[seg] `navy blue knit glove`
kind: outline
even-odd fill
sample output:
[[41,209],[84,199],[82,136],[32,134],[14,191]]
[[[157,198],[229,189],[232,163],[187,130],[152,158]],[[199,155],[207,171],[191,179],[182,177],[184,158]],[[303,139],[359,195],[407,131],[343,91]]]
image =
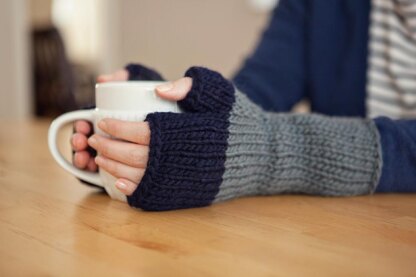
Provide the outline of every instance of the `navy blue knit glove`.
[[282,114],[266,112],[256,105],[218,73],[204,68],[192,67],[184,75],[193,79],[191,91],[179,104],[185,113],[153,113],[148,115],[146,120],[149,124],[151,132],[149,158],[145,173],[137,189],[128,199],[129,205],[143,209],[157,211],[205,206],[211,203],[248,195],[269,195],[283,193],[300,193],[335,196],[359,195],[372,193],[377,185],[381,170],[381,159],[377,128],[371,120],[334,118],[317,115]]
[[129,63],[131,64],[126,65],[125,68],[128,72],[128,80],[132,81],[145,80],[159,81],[163,81],[165,79],[158,72],[153,69],[149,68],[140,64]]
[[219,74],[204,68],[192,67],[184,75],[193,79],[193,86],[185,99],[178,102],[184,113],[180,114],[174,113],[150,113],[146,118],[151,130],[149,161],[143,178],[135,192],[128,198],[128,202],[131,206],[138,207],[148,210],[166,210],[204,206],[209,205],[213,200],[219,189],[224,171],[225,153],[227,146],[229,112],[234,101],[234,90],[233,85]]

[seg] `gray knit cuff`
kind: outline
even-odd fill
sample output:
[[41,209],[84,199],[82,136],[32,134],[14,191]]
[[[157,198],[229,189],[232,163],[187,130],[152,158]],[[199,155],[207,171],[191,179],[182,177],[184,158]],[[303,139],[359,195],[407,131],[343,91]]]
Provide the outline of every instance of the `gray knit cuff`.
[[237,91],[236,101],[231,112],[228,143],[223,181],[215,201],[221,201],[239,196],[252,195],[267,195],[285,193],[298,193],[333,196],[347,196],[373,193],[380,177],[382,161],[378,131],[371,120],[352,118],[329,117],[320,115],[306,114],[286,114],[266,113],[254,104],[244,95]]

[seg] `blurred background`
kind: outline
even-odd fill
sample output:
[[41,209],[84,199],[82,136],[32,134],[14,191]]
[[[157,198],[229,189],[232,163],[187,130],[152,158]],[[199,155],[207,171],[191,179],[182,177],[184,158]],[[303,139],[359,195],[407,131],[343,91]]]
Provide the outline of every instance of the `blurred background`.
[[178,0],[174,1],[164,0],[0,0],[0,118],[52,117],[93,103],[94,84],[97,74],[108,73],[123,67],[127,62],[138,62],[158,70],[166,79],[175,79],[182,76],[184,71],[191,65],[203,65],[219,71],[229,77],[237,70],[244,59],[251,51],[267,22],[269,13],[277,3],[277,0]]

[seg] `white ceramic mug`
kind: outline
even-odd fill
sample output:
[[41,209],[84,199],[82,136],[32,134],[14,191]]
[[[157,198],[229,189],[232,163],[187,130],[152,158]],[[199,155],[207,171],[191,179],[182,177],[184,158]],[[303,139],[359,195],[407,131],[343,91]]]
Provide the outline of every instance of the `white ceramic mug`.
[[75,176],[88,182],[105,188],[110,197],[125,202],[127,197],[115,187],[116,178],[100,168],[98,173],[89,172],[77,168],[65,159],[59,151],[57,145],[57,136],[58,132],[65,124],[79,120],[85,120],[93,123],[95,133],[106,135],[97,127],[97,123],[104,118],[113,118],[130,121],[143,121],[148,113],[157,112],[180,112],[177,103],[164,100],[158,97],[155,92],[155,87],[164,82],[146,81],[130,81],[126,82],[112,82],[97,84],[95,89],[96,105],[96,109],[86,110],[80,110],[67,113],[60,116],[53,121],[49,129],[48,136],[48,142],[49,148],[53,156],[60,166]]

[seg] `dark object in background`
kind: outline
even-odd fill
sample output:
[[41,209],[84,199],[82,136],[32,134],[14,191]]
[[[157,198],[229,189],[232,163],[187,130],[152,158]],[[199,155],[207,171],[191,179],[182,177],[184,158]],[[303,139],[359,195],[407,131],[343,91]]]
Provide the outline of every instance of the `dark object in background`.
[[95,106],[95,92],[96,74],[94,74],[95,70],[93,70],[91,66],[84,65],[80,64],[72,64],[72,70],[74,75],[75,85],[73,95],[74,93],[75,100],[77,104],[77,109],[85,108],[88,107]]
[[88,68],[83,66],[73,66],[68,59],[66,54],[64,42],[57,28],[52,26],[41,29],[37,29],[33,31],[33,68],[34,80],[35,106],[35,112],[37,116],[56,116],[66,112],[78,109],[83,106],[93,105],[94,86],[95,80],[94,76]]
[[66,56],[64,44],[62,38],[57,29],[53,27],[35,30],[33,32],[33,63],[35,102],[35,112],[37,116],[55,116],[71,110],[77,109],[74,96],[74,78],[70,64]]

